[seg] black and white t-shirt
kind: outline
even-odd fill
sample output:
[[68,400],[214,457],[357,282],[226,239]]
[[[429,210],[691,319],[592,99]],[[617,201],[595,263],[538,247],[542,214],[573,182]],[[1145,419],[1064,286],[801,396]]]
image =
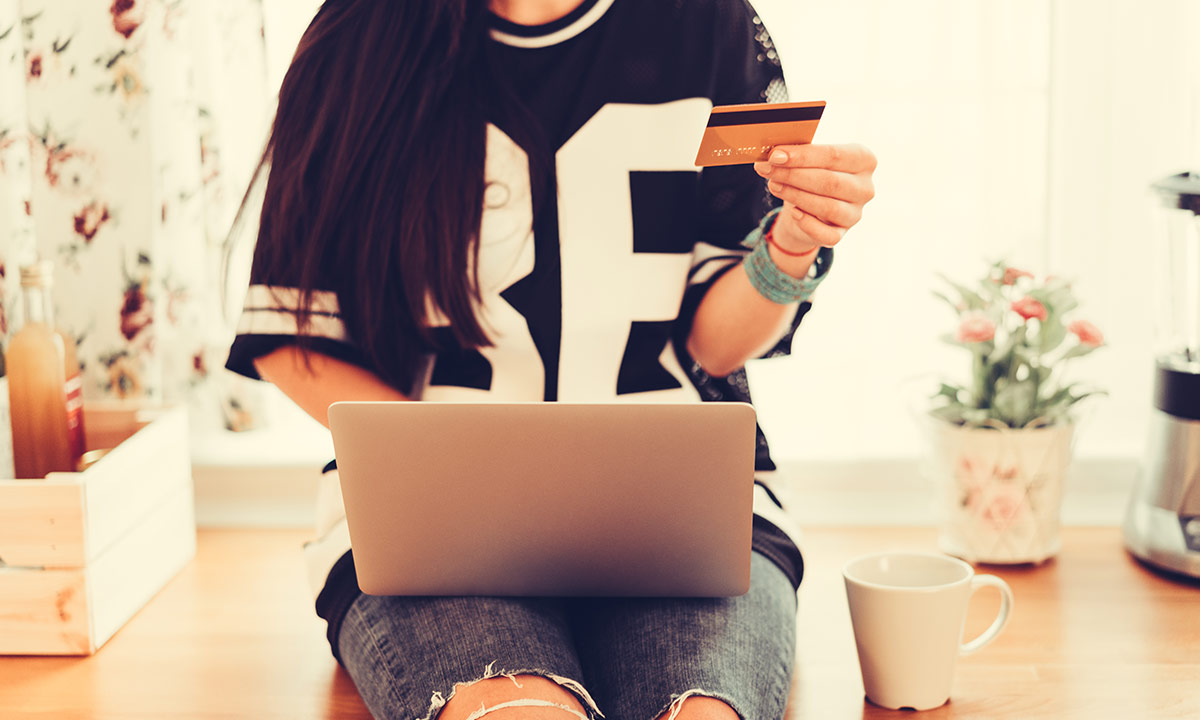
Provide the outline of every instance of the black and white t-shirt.
[[[493,117],[487,129],[486,182],[477,274],[482,298],[477,311],[494,345],[476,350],[444,350],[431,356],[411,395],[423,401],[476,401],[665,402],[750,399],[743,371],[724,378],[708,378],[687,355],[685,342],[695,310],[707,287],[744,257],[740,242],[776,203],[750,165],[699,169],[693,166],[701,134],[713,105],[787,100],[777,54],[763,25],[746,0],[586,0],[567,17],[540,27],[519,26],[494,16],[491,31],[499,64],[538,126],[532,134],[510,117]],[[308,545],[312,584],[321,590],[317,609],[330,623],[331,639],[357,589],[334,469],[319,497],[318,539]],[[254,359],[295,341],[297,290],[261,280],[269,274],[256,265],[228,368],[255,378]],[[803,566],[787,518],[765,484],[773,465],[760,432],[757,465],[762,474],[755,501],[754,547],[774,561],[798,586]],[[340,319],[336,292],[313,293],[313,349],[366,366]],[[788,353],[792,333],[809,306],[805,302],[772,354]],[[817,265],[822,273],[830,266],[831,252],[823,250]],[[515,138],[537,138],[540,148],[523,147]],[[530,163],[531,155],[552,159],[551,163]]]

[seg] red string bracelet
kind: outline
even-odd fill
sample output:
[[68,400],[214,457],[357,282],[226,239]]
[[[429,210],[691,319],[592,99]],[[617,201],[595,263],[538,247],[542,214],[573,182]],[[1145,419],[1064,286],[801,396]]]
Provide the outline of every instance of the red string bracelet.
[[805,257],[819,250],[819,245],[803,252],[795,252],[784,248],[774,239],[773,234],[775,225],[778,221],[777,217],[765,237],[766,242],[770,245],[774,247],[783,254],[790,257]]

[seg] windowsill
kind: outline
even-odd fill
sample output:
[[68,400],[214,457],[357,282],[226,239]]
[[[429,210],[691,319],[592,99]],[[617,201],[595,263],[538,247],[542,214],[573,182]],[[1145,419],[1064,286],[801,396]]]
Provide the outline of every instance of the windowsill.
[[[328,431],[306,417],[306,422],[289,423],[285,431],[270,430],[235,433],[220,431],[193,434],[192,447],[198,525],[210,527],[309,527],[313,523],[316,486],[322,468],[334,455]],[[783,460],[773,486],[801,527],[851,525],[908,526],[937,524],[939,491],[923,472],[918,456],[864,460]],[[1122,457],[1110,458],[1084,457],[1075,459],[1065,491],[1062,516],[1066,525],[1119,525],[1137,472],[1137,459]]]
[[294,415],[268,429],[234,433],[220,429],[192,431],[191,448],[196,501],[197,525],[207,527],[259,527],[266,528],[313,527],[317,483],[322,469],[335,456],[329,432],[324,427],[305,416]]
[[[793,461],[781,463],[778,495],[802,527],[863,525],[924,526],[937,524],[940,516],[941,491],[922,469],[922,462],[917,456],[863,461],[850,460],[813,462]],[[1064,491],[1062,518],[1064,525],[1089,526],[1120,525],[1138,469],[1138,460],[1131,458],[1105,458],[1083,457],[1073,461]]]
[[329,431],[315,421],[297,413],[285,416],[281,421],[267,429],[232,432],[221,429],[193,429],[191,437],[192,464],[207,467],[306,467],[315,465],[319,469],[335,456]]

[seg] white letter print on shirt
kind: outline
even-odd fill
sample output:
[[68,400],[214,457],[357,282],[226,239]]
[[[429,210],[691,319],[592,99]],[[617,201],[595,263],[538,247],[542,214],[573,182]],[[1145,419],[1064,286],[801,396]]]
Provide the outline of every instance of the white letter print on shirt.
[[[630,171],[698,171],[693,161],[711,104],[707,98],[692,98],[658,105],[609,104],[600,109],[558,152],[559,224],[562,265],[562,338],[558,387],[559,400],[598,401],[613,399],[623,352],[632,321],[670,321],[678,315],[691,255],[670,253],[634,253]],[[683,384],[680,389],[639,394],[638,399],[663,400],[695,398],[694,391],[668,346],[660,357],[661,364]]]
[[[599,111],[557,152],[557,166],[562,328],[556,397],[561,401],[604,401],[614,399],[625,345],[633,321],[671,321],[678,313],[691,259],[689,254],[634,252],[630,180],[631,171],[699,171],[692,162],[711,103],[707,98],[693,98],[659,105],[608,104]],[[427,387],[425,400],[541,400],[544,383],[544,367],[524,318],[500,294],[533,271],[532,201],[527,154],[503,131],[489,124],[486,169],[487,186],[481,233],[480,258],[481,320],[494,345],[478,350],[493,368],[490,391],[444,385]],[[625,400],[668,401],[694,399],[694,391],[668,346],[658,360],[680,382],[681,388],[621,396]]]

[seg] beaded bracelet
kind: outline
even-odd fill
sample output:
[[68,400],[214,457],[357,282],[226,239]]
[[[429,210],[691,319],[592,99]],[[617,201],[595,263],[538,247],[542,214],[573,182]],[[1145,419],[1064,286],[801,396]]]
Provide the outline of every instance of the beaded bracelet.
[[796,278],[780,270],[769,254],[769,243],[763,240],[783,208],[775,208],[764,217],[757,228],[742,241],[742,245],[752,250],[743,260],[743,266],[752,285],[762,296],[774,303],[784,305],[807,300],[826,275],[831,262],[832,250],[828,248],[821,248],[808,277]]

